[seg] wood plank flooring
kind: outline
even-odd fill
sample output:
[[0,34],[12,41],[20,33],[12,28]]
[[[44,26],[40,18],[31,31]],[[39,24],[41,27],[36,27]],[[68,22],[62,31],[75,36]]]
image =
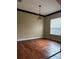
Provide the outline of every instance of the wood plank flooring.
[[45,59],[49,57],[59,51],[60,51],[60,46],[62,46],[58,43],[50,40],[44,39],[34,39],[36,40],[32,40],[22,41],[17,43],[17,59]]

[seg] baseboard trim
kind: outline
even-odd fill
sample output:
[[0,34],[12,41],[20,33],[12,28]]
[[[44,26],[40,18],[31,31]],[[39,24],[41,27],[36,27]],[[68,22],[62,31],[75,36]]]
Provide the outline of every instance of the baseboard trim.
[[29,38],[17,39],[17,41],[23,41],[30,40],[42,38],[43,37],[32,37],[34,38]]

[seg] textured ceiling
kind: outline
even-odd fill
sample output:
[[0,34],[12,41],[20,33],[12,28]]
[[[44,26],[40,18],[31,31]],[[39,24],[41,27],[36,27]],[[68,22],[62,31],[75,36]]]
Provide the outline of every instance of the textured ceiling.
[[58,4],[57,0],[22,0],[20,3],[18,0],[17,4],[17,8],[28,11],[39,14],[39,9],[38,5],[42,5],[41,9],[41,13],[40,11],[41,15],[47,15],[57,11],[61,9],[61,7],[59,3]]

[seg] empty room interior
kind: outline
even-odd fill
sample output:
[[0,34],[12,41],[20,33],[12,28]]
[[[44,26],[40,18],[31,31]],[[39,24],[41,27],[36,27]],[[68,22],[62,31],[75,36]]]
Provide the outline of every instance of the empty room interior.
[[17,59],[61,59],[61,0],[17,0]]

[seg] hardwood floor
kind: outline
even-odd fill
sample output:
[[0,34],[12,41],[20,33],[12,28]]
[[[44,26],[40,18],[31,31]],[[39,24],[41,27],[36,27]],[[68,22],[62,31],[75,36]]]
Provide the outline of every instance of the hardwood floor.
[[[60,50],[60,46],[62,46],[58,43],[50,40],[45,39],[47,40],[43,39],[34,39],[36,40],[32,40],[22,41],[17,43],[17,59],[45,59],[49,57],[57,52],[61,51]],[[54,59],[55,59],[55,58],[54,57]]]

